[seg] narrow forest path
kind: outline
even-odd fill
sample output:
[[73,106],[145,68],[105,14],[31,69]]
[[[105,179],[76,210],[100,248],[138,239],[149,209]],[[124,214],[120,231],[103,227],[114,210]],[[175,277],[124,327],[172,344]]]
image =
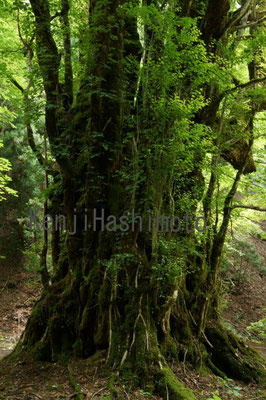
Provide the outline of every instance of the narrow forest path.
[[[259,352],[262,356],[266,358],[266,338],[263,340],[262,336],[255,332],[250,331],[248,328],[251,324],[261,320],[266,317],[266,240],[263,240],[255,236],[251,236],[248,240],[254,247],[257,253],[264,258],[264,274],[256,267],[249,264],[245,270],[245,274],[244,279],[240,280],[236,286],[229,291],[225,296],[225,300],[226,306],[223,314],[223,318],[228,327],[233,329],[246,340],[249,345]],[[262,220],[260,224],[263,230],[266,232],[266,220]]]
[[28,317],[34,302],[38,297],[40,293],[40,284],[38,275],[35,273],[28,273],[20,263],[13,260],[2,260],[0,262],[0,274],[1,278],[0,291],[0,359],[1,359],[11,352],[23,331]]

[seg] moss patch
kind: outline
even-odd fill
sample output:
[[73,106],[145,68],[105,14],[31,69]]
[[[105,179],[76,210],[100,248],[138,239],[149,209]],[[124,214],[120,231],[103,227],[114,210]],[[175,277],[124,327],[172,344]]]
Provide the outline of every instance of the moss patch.
[[157,386],[157,390],[160,395],[164,398],[169,398],[169,400],[196,400],[196,399],[193,393],[190,389],[186,387],[178,380],[174,374],[168,367],[164,367],[160,372],[157,377],[158,382]]

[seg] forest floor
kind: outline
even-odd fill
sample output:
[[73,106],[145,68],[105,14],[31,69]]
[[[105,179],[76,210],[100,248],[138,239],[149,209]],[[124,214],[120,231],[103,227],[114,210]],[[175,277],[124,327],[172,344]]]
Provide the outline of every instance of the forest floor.
[[[104,366],[106,354],[102,352],[96,357],[92,357],[86,360],[74,360],[67,367],[55,363],[34,362],[27,359],[16,363],[5,359],[0,363],[0,400],[28,400],[75,399],[78,394],[70,382],[70,371],[80,389],[84,394],[84,399],[100,399],[105,400],[118,399],[135,400],[160,399],[142,391],[134,391],[129,387],[116,387],[117,392],[109,388]],[[0,260],[0,274],[1,278],[0,291],[0,359],[10,353],[22,332],[33,304],[40,293],[40,284],[38,275],[26,271],[22,267],[7,268],[5,261]],[[261,275],[257,269],[248,265],[245,274],[245,278],[225,289],[223,318],[226,325],[240,335],[252,346],[266,358],[266,343],[256,343],[260,337],[246,329],[252,322],[256,322],[265,317],[266,281],[266,276]],[[224,400],[240,399],[245,400],[266,400],[266,392],[254,384],[247,385],[240,382],[225,380],[213,375],[203,376],[185,364],[180,364],[172,368],[180,381],[193,390],[198,400],[215,400],[215,395]],[[266,242],[256,238],[250,238],[258,252],[266,258]]]
[[40,283],[38,275],[35,273],[30,273],[25,270],[22,265],[21,260],[12,260],[13,261],[12,267],[10,267],[8,260],[0,260],[0,275],[1,279],[0,288],[0,360],[13,349],[24,329],[28,317],[35,301],[38,297],[40,293]]

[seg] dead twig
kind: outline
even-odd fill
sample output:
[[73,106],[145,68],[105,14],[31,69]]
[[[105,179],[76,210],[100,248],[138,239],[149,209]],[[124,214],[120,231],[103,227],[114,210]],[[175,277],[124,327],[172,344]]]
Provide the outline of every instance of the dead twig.
[[92,399],[98,394],[104,390],[105,388],[104,387],[102,388],[96,392],[91,395],[91,399]]
[[2,288],[1,287],[0,294],[5,290],[5,289],[9,281],[10,277],[9,277]]
[[123,385],[123,389],[126,396],[128,400],[130,400],[130,398],[127,392],[126,391],[124,386]]
[[96,367],[93,378],[92,382],[94,383],[95,382],[95,378],[97,373],[98,367]]
[[35,393],[32,393],[32,395],[33,395],[40,399],[42,399],[44,398],[39,395]]

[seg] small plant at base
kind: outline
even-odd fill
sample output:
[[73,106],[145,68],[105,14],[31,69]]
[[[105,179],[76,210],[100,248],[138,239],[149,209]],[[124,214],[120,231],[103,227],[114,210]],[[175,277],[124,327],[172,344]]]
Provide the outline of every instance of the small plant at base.
[[228,378],[226,379],[221,378],[222,385],[226,388],[226,393],[235,397],[242,397],[242,394],[239,392],[243,390],[243,388],[242,387],[235,385],[233,380]]
[[266,338],[266,318],[264,318],[256,322],[250,324],[247,328],[247,330],[253,333],[257,336],[260,338],[258,339],[265,340]]
[[213,395],[213,397],[206,399],[209,400],[222,400],[222,398],[216,395]]
[[140,392],[139,393],[143,396],[145,396],[145,398],[152,398],[153,397],[151,393],[149,392],[145,392],[147,391],[140,390]]

